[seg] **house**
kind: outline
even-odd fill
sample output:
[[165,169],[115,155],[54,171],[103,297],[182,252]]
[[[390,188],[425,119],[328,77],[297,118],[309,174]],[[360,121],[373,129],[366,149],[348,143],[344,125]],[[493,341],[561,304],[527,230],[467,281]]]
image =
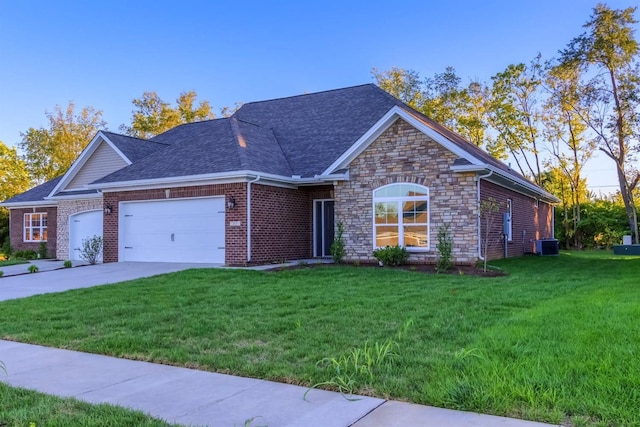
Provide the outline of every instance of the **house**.
[[[99,131],[65,174],[2,203],[10,212],[10,236],[14,249],[36,249],[42,240],[59,259],[77,259],[81,240],[92,235],[104,236],[103,262],[134,261],[203,262],[236,265],[329,256],[337,222],[343,223],[347,260],[372,261],[375,247],[399,244],[407,248],[413,262],[435,262],[438,228],[449,223],[453,240],[453,258],[456,263],[475,263],[481,256],[479,202],[492,197],[502,205],[493,237],[507,231],[506,254],[515,256],[534,251],[536,239],[553,237],[553,204],[559,200],[469,142],[371,84],[245,104],[232,117],[181,125],[146,141],[109,132]],[[504,256],[504,243],[496,242],[489,255],[490,259]]]

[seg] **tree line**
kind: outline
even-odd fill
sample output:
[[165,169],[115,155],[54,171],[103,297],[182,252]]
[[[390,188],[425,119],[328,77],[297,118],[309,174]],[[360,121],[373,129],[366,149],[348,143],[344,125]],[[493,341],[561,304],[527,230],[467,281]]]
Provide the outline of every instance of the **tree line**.
[[452,66],[423,80],[417,71],[398,68],[387,70],[373,69],[372,74],[378,85],[407,104],[458,133],[497,158],[512,160],[520,173],[561,199],[560,217],[566,246],[580,247],[592,241],[593,235],[586,236],[581,232],[583,205],[593,198],[587,189],[583,170],[598,149],[613,163],[618,185],[618,196],[623,206],[626,229],[619,233],[632,234],[634,242],[638,244],[638,222],[636,205],[640,175],[637,159],[640,148],[640,66],[639,46],[634,30],[636,7],[613,9],[599,3],[594,9],[581,34],[570,40],[557,57],[545,60],[539,55],[526,63],[511,64],[491,77],[489,82],[474,80],[464,84]]
[[[66,107],[56,106],[54,110],[45,112],[48,123],[46,127],[31,128],[20,134],[21,138],[17,145],[22,154],[14,147],[9,147],[0,140],[0,202],[65,173],[96,133],[101,130],[107,130],[107,124],[102,118],[102,111],[91,107],[84,107],[77,111],[75,104],[70,101]],[[188,91],[180,94],[174,105],[161,99],[156,92],[146,92],[139,98],[132,100],[133,108],[130,125],[122,125],[118,128],[122,133],[139,138],[147,139],[181,124],[213,119],[217,117],[208,101],[197,101],[196,91]],[[8,238],[8,211],[0,207],[0,246]],[[237,103],[234,107],[225,107],[219,110],[220,116],[230,116],[241,104]]]

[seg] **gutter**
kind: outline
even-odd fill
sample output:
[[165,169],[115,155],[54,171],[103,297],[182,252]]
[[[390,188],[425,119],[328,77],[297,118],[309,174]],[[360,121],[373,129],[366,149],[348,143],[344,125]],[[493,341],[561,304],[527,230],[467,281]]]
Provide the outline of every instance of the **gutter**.
[[247,182],[247,222],[246,220],[247,228],[247,264],[251,263],[251,184],[258,182],[261,178],[261,175],[256,175],[255,179]]
[[478,256],[481,261],[484,261],[484,257],[482,255],[482,243],[481,222],[480,207],[481,199],[480,201],[481,193],[480,189],[481,185],[481,180],[490,177],[494,171],[490,170],[488,174],[484,175],[477,175],[476,180],[477,178],[477,199],[478,213],[477,217],[478,243]]

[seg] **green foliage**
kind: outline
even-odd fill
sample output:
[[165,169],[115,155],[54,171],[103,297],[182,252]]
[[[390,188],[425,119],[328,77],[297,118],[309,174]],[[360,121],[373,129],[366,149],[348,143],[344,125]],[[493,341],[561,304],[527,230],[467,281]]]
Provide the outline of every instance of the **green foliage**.
[[378,248],[373,251],[373,255],[382,265],[387,266],[397,266],[404,265],[408,260],[410,255],[405,248],[398,245],[393,246],[387,246],[383,248]]
[[100,257],[102,252],[103,244],[103,240],[101,236],[94,235],[94,236],[82,240],[79,255],[82,259],[88,262],[92,265],[96,264]]
[[71,268],[72,266],[72,261],[70,260],[65,260],[63,265],[65,269],[66,268]]
[[622,236],[630,233],[624,205],[620,203],[606,200],[597,200],[581,204],[580,211],[580,219],[573,234],[570,228],[564,226],[565,221],[562,210],[556,208],[555,217],[555,230],[556,236],[565,249],[578,241],[578,248],[593,249],[610,249],[613,245],[622,243]]
[[12,249],[11,243],[8,237],[7,235],[7,237],[4,241],[0,250],[5,257],[7,259],[8,259],[12,256],[13,252],[13,247]]
[[38,252],[38,258],[43,259],[49,258],[48,257],[47,244],[45,241],[41,241],[43,242],[40,242]]
[[176,101],[177,105],[173,107],[168,103],[161,99],[156,92],[144,92],[141,99],[134,99],[132,102],[136,109],[132,113],[132,123],[130,127],[122,125],[120,130],[132,136],[147,139],[164,132],[181,124],[213,119],[215,116],[208,101],[203,101],[194,106],[197,95],[195,91],[182,92]]
[[0,276],[1,278],[4,274],[4,273],[1,269],[0,271]]
[[12,259],[23,260],[33,260],[37,258],[37,254],[34,250],[28,249],[30,250],[23,250],[15,251],[12,257]]
[[342,263],[346,254],[344,239],[343,237],[344,229],[342,222],[338,222],[336,225],[336,234],[333,242],[330,248],[330,252],[335,263],[339,264]]
[[30,128],[25,133],[21,133],[22,139],[18,146],[24,153],[24,159],[29,176],[38,183],[42,183],[65,173],[81,152],[94,136],[96,132],[106,128],[106,123],[102,119],[102,112],[96,110],[92,107],[85,107],[79,113],[75,113],[75,104],[70,102],[64,111],[60,106],[56,106],[54,112],[45,112],[50,125],[46,128]]
[[38,265],[32,264],[30,266],[29,264],[28,271],[30,273],[35,273],[39,271]]
[[439,228],[437,237],[438,241],[436,246],[438,253],[438,257],[436,265],[436,271],[439,273],[443,273],[449,270],[453,266],[452,259],[453,240],[452,238],[449,224],[447,223]]

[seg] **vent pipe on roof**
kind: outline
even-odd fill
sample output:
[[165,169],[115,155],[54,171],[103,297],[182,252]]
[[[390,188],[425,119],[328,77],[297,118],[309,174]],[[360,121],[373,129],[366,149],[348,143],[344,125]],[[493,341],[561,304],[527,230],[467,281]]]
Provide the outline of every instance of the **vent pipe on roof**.
[[262,178],[258,174],[255,179],[247,182],[247,218],[246,222],[247,226],[247,263],[249,264],[251,261],[251,184],[258,182]]

